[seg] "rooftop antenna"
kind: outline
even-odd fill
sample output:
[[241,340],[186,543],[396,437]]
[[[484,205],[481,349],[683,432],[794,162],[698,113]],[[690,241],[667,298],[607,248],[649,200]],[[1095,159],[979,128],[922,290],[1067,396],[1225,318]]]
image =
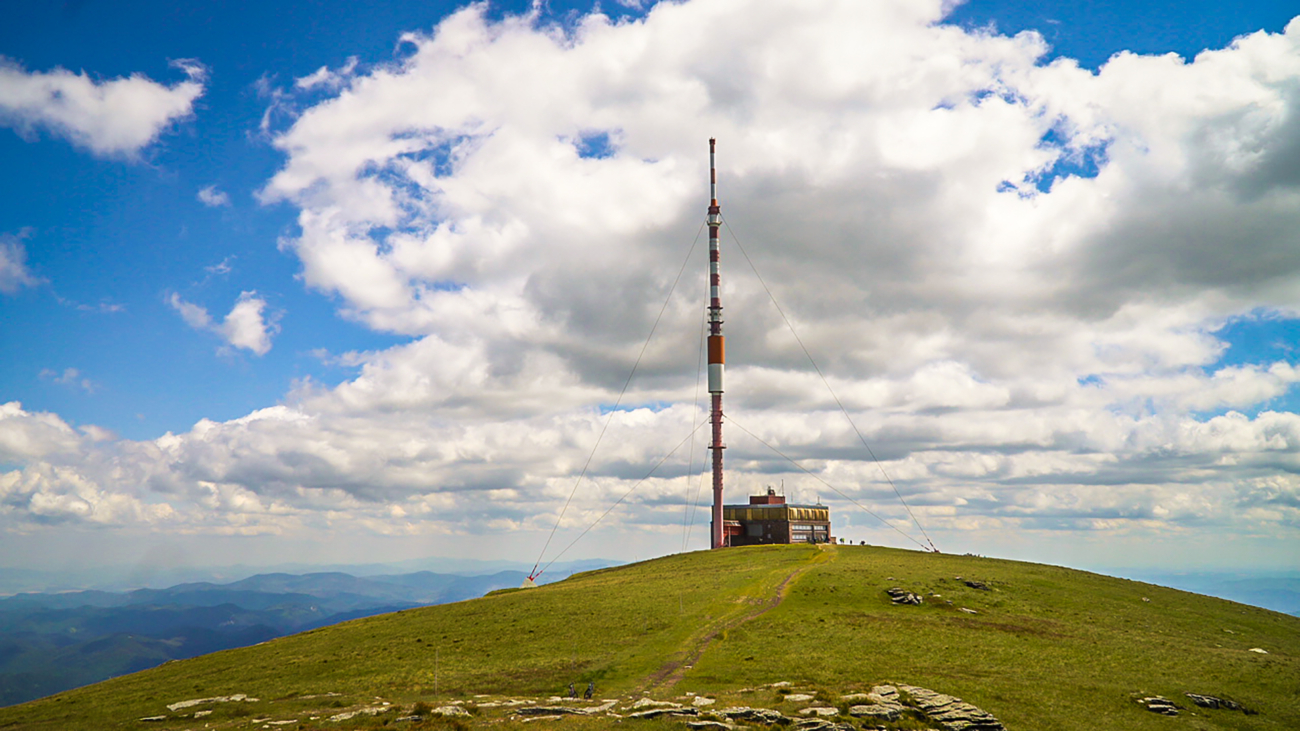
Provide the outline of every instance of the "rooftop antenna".
[[708,389],[711,395],[712,461],[713,504],[712,509],[712,549],[724,547],[723,502],[723,478],[722,401],[725,360],[724,338],[722,334],[722,307],[719,294],[720,284],[719,264],[720,260],[719,228],[722,221],[717,196],[717,181],[715,161],[715,138],[709,139],[710,187],[710,204],[708,208],[707,223],[709,231],[710,283],[708,354]]

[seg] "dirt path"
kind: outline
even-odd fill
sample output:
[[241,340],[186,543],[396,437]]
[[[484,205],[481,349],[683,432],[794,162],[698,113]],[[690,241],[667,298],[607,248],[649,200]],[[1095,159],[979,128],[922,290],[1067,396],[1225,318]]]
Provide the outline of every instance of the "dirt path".
[[740,626],[759,617],[778,606],[784,599],[791,584],[805,572],[822,563],[835,558],[836,552],[834,546],[818,545],[819,551],[808,564],[795,569],[780,582],[771,597],[761,603],[753,610],[738,617],[723,618],[716,623],[702,636],[691,638],[692,647],[686,650],[684,659],[668,661],[648,678],[643,690],[652,692],[671,689],[698,661],[715,638],[721,633]]

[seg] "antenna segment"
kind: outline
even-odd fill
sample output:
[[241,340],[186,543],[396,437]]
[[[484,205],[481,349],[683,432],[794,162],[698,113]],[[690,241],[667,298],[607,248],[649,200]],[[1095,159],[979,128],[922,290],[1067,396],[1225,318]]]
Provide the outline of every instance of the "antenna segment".
[[712,517],[712,549],[724,547],[723,502],[723,477],[722,402],[725,356],[724,338],[722,334],[722,306],[720,300],[720,276],[719,269],[720,257],[719,228],[722,222],[717,196],[717,181],[715,161],[715,138],[709,138],[710,183],[710,204],[708,208],[707,225],[709,230],[710,284],[708,354],[708,389],[711,395],[712,457],[713,496]]

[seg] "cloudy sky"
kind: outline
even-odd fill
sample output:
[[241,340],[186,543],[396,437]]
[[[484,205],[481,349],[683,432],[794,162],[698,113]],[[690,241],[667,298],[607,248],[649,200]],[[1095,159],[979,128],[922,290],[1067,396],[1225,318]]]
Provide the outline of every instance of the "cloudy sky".
[[838,535],[853,540],[1089,566],[1297,568],[1300,550],[1300,24],[1281,2],[950,2],[911,0],[409,3],[189,3],[20,0],[5,6],[0,52],[0,565],[43,569],[114,562],[229,563],[380,561],[439,555],[505,559],[640,558],[707,545],[704,431],[699,359],[706,289],[707,139],[717,137],[728,361],[728,500],[781,483],[793,500],[831,504]]

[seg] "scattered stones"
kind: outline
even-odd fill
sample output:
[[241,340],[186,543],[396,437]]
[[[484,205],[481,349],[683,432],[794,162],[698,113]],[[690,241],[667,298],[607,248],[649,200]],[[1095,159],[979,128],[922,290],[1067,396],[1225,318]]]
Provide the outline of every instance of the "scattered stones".
[[830,717],[838,715],[839,713],[838,709],[831,707],[810,707],[799,710],[799,715],[810,716],[815,715],[819,717]]
[[222,696],[181,701],[170,704],[166,707],[170,710],[174,711],[198,705],[227,702],[256,702],[260,699],[247,697],[245,694],[235,694],[228,696]]
[[1204,708],[1213,709],[1221,709],[1239,711],[1253,716],[1253,712],[1237,702],[1208,695],[1186,692],[1185,695],[1196,705]]
[[736,720],[751,721],[769,725],[789,723],[789,719],[779,712],[771,709],[744,707],[732,707],[717,712],[729,720]]
[[[1005,731],[1005,727],[992,715],[972,705],[952,696],[913,686],[899,685],[898,690],[906,692],[911,697],[911,704],[949,731]],[[879,689],[875,689],[878,694],[884,696]]]
[[1139,703],[1145,706],[1148,710],[1162,715],[1171,716],[1177,716],[1179,712],[1178,707],[1171,700],[1158,696],[1151,696],[1139,699]]
[[895,604],[906,605],[920,605],[923,601],[922,597],[898,587],[886,589],[886,593],[891,597],[891,601]]
[[447,717],[467,717],[471,715],[469,712],[457,705],[448,705],[435,708],[430,711],[429,714]]
[[1247,651],[1262,654],[1269,654],[1268,651],[1261,648],[1251,648]]
[[798,693],[796,694],[790,694],[785,696],[785,700],[790,702],[801,703],[813,700],[814,696],[810,694]]
[[984,591],[992,591],[985,583],[975,580],[968,580],[970,579],[962,581],[965,585],[971,588]]

